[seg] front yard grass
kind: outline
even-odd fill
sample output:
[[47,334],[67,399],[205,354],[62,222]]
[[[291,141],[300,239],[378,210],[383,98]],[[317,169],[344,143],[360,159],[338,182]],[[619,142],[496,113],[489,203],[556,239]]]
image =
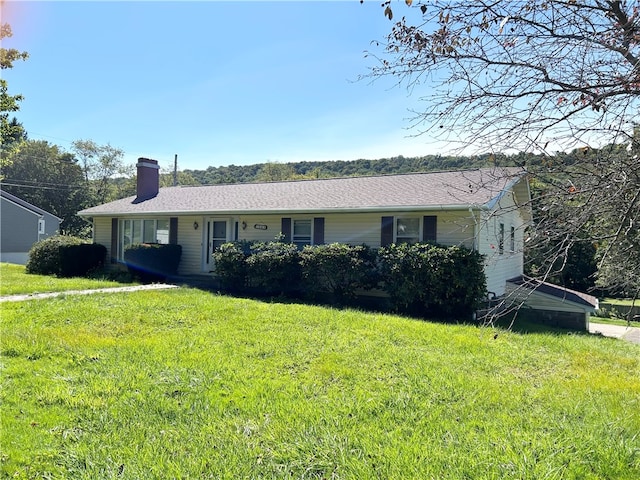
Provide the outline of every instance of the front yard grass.
[[595,336],[560,333],[520,333],[461,325],[445,325],[380,314],[230,298],[190,289],[72,296],[1,305],[1,475],[8,478],[141,479],[170,478],[272,478],[603,479],[637,479],[640,474],[640,348],[633,344]]
[[125,284],[114,281],[103,279],[71,278],[58,278],[54,276],[47,275],[25,274],[25,266],[6,263],[0,263],[0,296],[24,294],[55,292],[71,290],[92,289],[123,286]]
[[626,318],[629,307],[633,307],[635,304],[636,310],[640,305],[640,300],[633,301],[632,299],[620,299],[606,298],[600,302],[601,307],[603,310],[600,314],[607,313],[611,316],[595,317],[591,317],[591,321],[595,323],[604,323],[623,326],[640,327],[640,319],[630,321]]
[[640,327],[640,321],[629,321],[617,318],[607,318],[591,316],[590,318],[590,322],[595,323],[609,324],[612,325],[636,327]]

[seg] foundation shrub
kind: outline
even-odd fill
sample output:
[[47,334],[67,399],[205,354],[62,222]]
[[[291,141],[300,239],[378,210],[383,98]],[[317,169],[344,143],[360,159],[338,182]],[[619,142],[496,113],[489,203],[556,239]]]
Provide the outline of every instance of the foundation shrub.
[[240,292],[246,289],[247,285],[248,266],[246,260],[250,252],[251,246],[250,242],[242,241],[244,242],[231,242],[223,244],[213,252],[212,256],[214,264],[214,269],[220,281],[223,288],[228,291],[232,291]]
[[271,242],[258,242],[251,245],[250,253],[246,259],[247,273],[250,289],[269,295],[297,296],[301,289],[301,276],[300,253],[295,244],[278,241]]
[[107,251],[105,245],[84,243],[76,245],[64,245],[59,247],[60,263],[60,270],[58,274],[61,277],[87,277],[93,272],[103,267]]
[[389,296],[393,307],[398,311],[423,316],[469,316],[479,305],[486,294],[486,282],[484,274],[482,256],[476,252],[462,247],[445,247],[428,244],[393,244],[378,250],[378,264],[381,280],[381,287]]
[[52,275],[58,275],[62,270],[61,247],[75,246],[86,243],[86,240],[74,236],[62,235],[55,235],[35,243],[29,251],[29,258],[26,267],[26,272],[31,274]]
[[135,244],[126,249],[124,253],[124,260],[130,273],[143,282],[165,281],[167,277],[177,274],[177,271],[181,257],[182,249],[181,245],[169,244],[144,244]]
[[300,254],[300,260],[305,291],[312,298],[325,293],[330,293],[336,303],[345,304],[355,299],[357,290],[367,290],[372,288],[377,284],[375,262],[376,252],[366,245],[354,246],[336,243],[326,245],[306,246]]

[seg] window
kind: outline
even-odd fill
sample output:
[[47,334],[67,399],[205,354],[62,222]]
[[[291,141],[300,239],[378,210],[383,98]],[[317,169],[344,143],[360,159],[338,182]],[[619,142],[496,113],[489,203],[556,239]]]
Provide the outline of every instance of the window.
[[213,250],[217,250],[223,244],[228,242],[227,237],[227,220],[221,221],[213,221],[211,226],[212,234]]
[[498,239],[499,247],[499,254],[503,254],[504,252],[505,231],[505,226],[502,222],[499,225],[499,235]]
[[41,234],[45,234],[45,222],[44,218],[42,218],[38,220],[38,234],[43,235]]
[[420,240],[420,218],[396,218],[396,243],[418,243]]
[[311,219],[302,219],[298,220],[293,220],[293,229],[292,242],[298,246],[299,249],[306,245],[311,245],[312,233],[312,224]]
[[515,252],[515,227],[513,226],[511,226],[510,233],[510,250],[511,252]]
[[120,221],[120,233],[118,257],[121,261],[124,255],[124,251],[133,244],[146,243],[150,243],[169,244],[169,219],[124,219]]

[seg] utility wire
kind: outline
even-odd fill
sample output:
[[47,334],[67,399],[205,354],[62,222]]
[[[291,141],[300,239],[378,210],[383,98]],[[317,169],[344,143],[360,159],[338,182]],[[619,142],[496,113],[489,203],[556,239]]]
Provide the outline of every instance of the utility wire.
[[51,190],[67,191],[72,190],[80,190],[86,187],[81,185],[75,186],[60,186],[56,187],[52,186],[32,185],[27,185],[14,183],[2,182],[0,186],[9,186],[23,188],[25,188]]

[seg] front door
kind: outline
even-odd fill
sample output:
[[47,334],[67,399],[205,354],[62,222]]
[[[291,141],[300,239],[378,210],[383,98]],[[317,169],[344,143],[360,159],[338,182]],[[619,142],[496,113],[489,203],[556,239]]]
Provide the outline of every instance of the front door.
[[205,223],[205,227],[203,233],[204,237],[203,246],[203,272],[213,272],[213,264],[212,253],[223,244],[230,241],[229,233],[228,220],[222,219],[208,218]]

